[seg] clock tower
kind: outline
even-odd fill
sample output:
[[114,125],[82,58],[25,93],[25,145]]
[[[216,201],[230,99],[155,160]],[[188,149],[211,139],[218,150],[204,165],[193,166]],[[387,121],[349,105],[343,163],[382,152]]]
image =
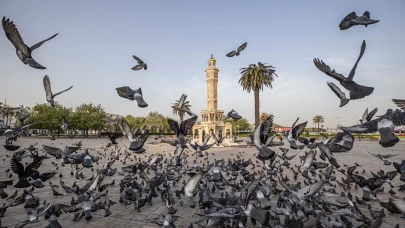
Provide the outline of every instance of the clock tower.
[[208,61],[208,66],[205,70],[206,75],[207,93],[207,110],[210,111],[217,110],[218,106],[217,93],[218,78],[218,74],[219,70],[216,66],[216,62],[211,53],[211,57]]
[[[218,83],[218,74],[219,70],[216,66],[216,62],[211,53],[211,56],[208,60],[208,65],[205,70],[206,84],[207,88],[206,93],[207,106],[206,110],[201,110],[201,122],[194,124],[193,129],[193,139],[200,143],[204,142],[205,136],[215,134],[218,139],[228,136],[223,142],[228,142],[232,140],[232,127],[231,123],[223,121],[224,115],[224,110],[218,110],[218,95],[217,91]],[[216,140],[212,137],[208,143],[212,143]]]

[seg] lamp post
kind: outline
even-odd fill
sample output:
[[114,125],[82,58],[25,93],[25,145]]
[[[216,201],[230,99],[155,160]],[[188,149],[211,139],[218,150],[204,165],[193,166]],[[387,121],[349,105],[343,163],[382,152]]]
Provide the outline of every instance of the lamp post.
[[338,121],[338,125],[340,125],[340,118],[342,117],[335,117]]
[[239,138],[239,125],[237,125],[238,134],[237,134]]

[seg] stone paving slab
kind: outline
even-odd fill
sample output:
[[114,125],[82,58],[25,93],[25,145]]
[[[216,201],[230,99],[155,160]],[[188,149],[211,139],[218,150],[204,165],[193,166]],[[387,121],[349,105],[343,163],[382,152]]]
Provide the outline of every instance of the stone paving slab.
[[[84,218],[77,222],[73,222],[73,214],[64,214],[60,216],[59,221],[63,227],[97,227],[101,228],[136,227],[159,227],[152,223],[153,218],[166,211],[166,206],[159,196],[153,200],[153,205],[146,204],[138,213],[132,206],[114,205],[110,208],[112,213],[109,217],[104,217],[104,211],[93,213],[93,218],[87,222]],[[390,153],[399,155],[389,160],[399,162],[405,158],[405,143],[401,142],[392,148],[382,148],[377,142],[363,141],[356,141],[353,150],[348,153],[336,153],[335,157],[344,169],[343,163],[352,166],[356,162],[360,164],[359,171],[366,170],[376,172],[381,169],[385,171],[394,171],[393,165],[384,166],[383,162],[368,153]],[[261,163],[254,158],[257,151],[254,147],[250,148],[228,148],[212,148],[208,152],[208,158],[211,163],[215,159],[226,159],[239,155],[246,160],[251,158],[256,166],[256,171],[262,170]],[[202,219],[196,213],[201,213],[199,208],[189,208],[187,200],[181,206],[177,201],[174,207],[179,211],[174,215],[179,217],[176,223],[177,227],[188,227],[190,223]],[[45,145],[63,148],[66,145],[71,145],[82,139],[57,139],[53,141],[43,138],[24,137],[13,143],[25,147],[38,141],[37,149]],[[55,171],[63,174],[63,180],[69,187],[75,182],[80,186],[86,184],[87,180],[77,180],[70,175],[70,166],[61,167],[57,170],[50,162],[61,163],[52,158],[44,161],[43,165],[39,168],[39,172],[50,172]],[[49,181],[47,181],[44,188],[35,189],[34,195],[39,197],[41,203],[45,200],[49,202],[56,202],[69,204],[72,197],[77,197],[73,194],[66,194],[60,187],[58,191],[65,195],[57,198],[50,193]],[[4,218],[0,219],[3,226],[13,227],[22,217],[26,213],[22,205],[8,208]],[[5,170],[10,169],[10,157],[13,153],[0,147],[0,180],[17,179],[16,173],[9,179]],[[105,153],[100,147],[107,144],[107,139],[97,139],[91,138],[83,140],[83,148],[93,148],[89,152],[96,156],[98,151]],[[105,178],[104,183],[108,183],[115,179],[115,186],[109,187],[109,199],[118,202],[119,198],[119,188],[118,184],[122,177],[117,174],[112,177]],[[147,155],[156,153],[172,154],[174,148],[166,143],[156,145],[147,145]],[[383,227],[394,227],[387,224],[405,224],[405,220],[401,219],[399,215],[393,215],[386,211]],[[48,223],[41,217],[37,223],[25,225],[25,227],[44,227]],[[388,192],[389,186],[385,185],[385,192],[380,195],[381,200],[387,200],[390,196]],[[199,158],[192,156],[187,160],[190,164],[195,160],[202,163],[207,157]],[[112,165],[120,170],[123,166],[131,164],[129,160],[125,165],[118,160]],[[93,174],[90,169],[83,169],[83,174],[88,178]],[[107,161],[104,157],[94,169],[101,168]],[[294,151],[290,150],[289,155],[297,153],[303,154],[307,149]],[[56,175],[50,181],[59,185],[60,178]],[[352,189],[351,194],[361,196],[361,191]],[[10,187],[4,190],[10,195],[16,190]],[[398,177],[392,182],[396,186],[402,184]],[[127,145],[128,141],[124,139],[118,139],[119,144]],[[300,163],[298,158],[291,160],[291,166]],[[370,202],[374,208],[382,208],[374,202]],[[340,173],[336,172],[337,180],[342,179]],[[367,209],[362,205],[361,210],[367,214]],[[405,194],[396,190],[398,196],[404,196]],[[11,202],[1,199],[0,204]],[[4,143],[4,137],[0,137],[0,141]],[[23,163],[32,161],[26,158]],[[281,154],[278,148],[273,149]],[[135,155],[144,158],[146,155]],[[369,172],[364,176],[371,177]],[[19,196],[23,190],[19,189]],[[249,222],[249,227],[254,227]]]

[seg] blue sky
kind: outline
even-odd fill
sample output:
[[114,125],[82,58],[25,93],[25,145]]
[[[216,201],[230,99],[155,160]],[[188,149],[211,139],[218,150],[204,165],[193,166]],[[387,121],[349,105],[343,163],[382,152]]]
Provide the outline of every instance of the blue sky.
[[[37,70],[24,65],[15,54],[15,49],[4,35],[0,36],[0,100],[6,97],[9,103],[31,106],[46,102],[42,81],[45,74],[50,75],[54,93],[73,85],[73,89],[57,98],[58,102],[67,107],[74,107],[83,103],[102,104],[108,113],[144,115],[151,111],[157,111],[172,117],[170,105],[184,93],[188,94],[194,113],[206,108],[205,68],[211,52],[216,59],[219,70],[219,108],[226,112],[233,108],[253,123],[254,117],[253,94],[245,93],[238,84],[240,68],[259,61],[273,65],[279,77],[275,79],[273,89],[265,89],[260,98],[260,111],[274,113],[276,123],[290,126],[297,117],[312,124],[312,117],[317,114],[325,116],[327,128],[337,126],[337,117],[341,117],[340,124],[351,125],[360,117],[366,108],[378,107],[381,115],[388,108],[394,108],[391,98],[405,99],[405,46],[402,41],[405,36],[405,0],[383,1],[370,0],[354,1],[205,1],[52,1],[48,0],[24,1],[0,1],[0,17],[6,16],[15,22],[25,42],[30,46],[56,33],[60,35],[33,52],[33,57],[49,69]],[[367,49],[356,71],[355,82],[375,88],[374,94],[364,99],[350,102],[344,108],[339,108],[339,100],[326,84],[327,81],[337,82],[316,69],[312,61],[315,57],[320,58],[338,72],[346,76],[357,59],[363,38],[367,44]],[[382,21],[366,28],[357,26],[345,31],[339,31],[338,24],[347,14],[353,11],[360,15],[366,10],[370,11],[372,18]],[[118,97],[114,88],[127,85],[134,88],[141,87],[149,107],[144,109],[138,108],[136,103]],[[224,55],[247,40],[248,46],[239,57],[229,58]],[[137,55],[148,64],[148,70],[136,72],[130,69],[137,64],[131,55]]]

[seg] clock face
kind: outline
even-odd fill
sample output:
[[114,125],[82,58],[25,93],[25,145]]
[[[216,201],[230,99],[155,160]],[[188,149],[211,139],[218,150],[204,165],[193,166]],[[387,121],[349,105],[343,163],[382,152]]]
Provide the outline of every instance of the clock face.
[[208,73],[206,73],[206,76],[209,77],[211,75]]
[[218,73],[215,73],[215,77],[218,77]]

